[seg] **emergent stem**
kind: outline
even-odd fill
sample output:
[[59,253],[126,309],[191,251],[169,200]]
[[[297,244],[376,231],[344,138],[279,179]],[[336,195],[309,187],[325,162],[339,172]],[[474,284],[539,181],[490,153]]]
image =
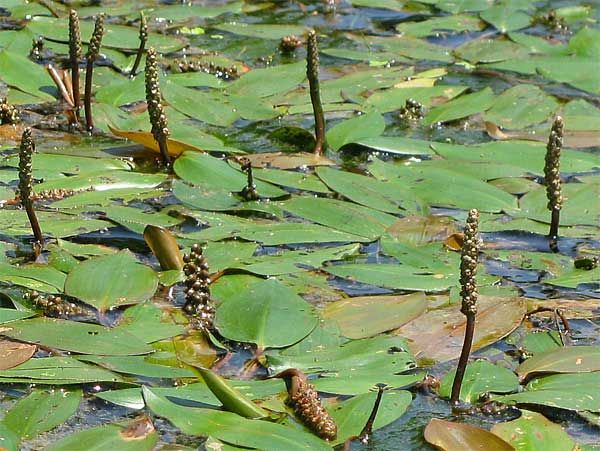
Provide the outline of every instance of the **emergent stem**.
[[148,36],[146,19],[142,11],[140,14],[140,20],[139,37],[140,43],[137,51],[136,58],[130,73],[130,78],[134,78],[141,62],[144,53],[147,40]]
[[87,60],[85,82],[84,102],[84,106],[86,122],[86,129],[91,132],[93,130],[94,126],[92,115],[91,98],[93,77],[94,59],[89,57]]
[[466,316],[466,327],[464,340],[452,388],[451,397],[451,404],[457,404],[459,400],[462,383],[471,350],[475,326],[475,314],[468,313]]
[[560,218],[560,210],[556,209],[553,209],[551,215],[551,221],[549,234],[548,239],[549,237],[549,247],[551,251],[555,253],[559,251],[558,246],[558,237]]
[[316,32],[312,31],[308,34],[307,45],[307,76],[309,83],[309,89],[311,101],[313,109],[315,124],[315,146],[312,152],[316,155],[322,155],[325,145],[325,120],[320,96],[319,73],[319,56]]

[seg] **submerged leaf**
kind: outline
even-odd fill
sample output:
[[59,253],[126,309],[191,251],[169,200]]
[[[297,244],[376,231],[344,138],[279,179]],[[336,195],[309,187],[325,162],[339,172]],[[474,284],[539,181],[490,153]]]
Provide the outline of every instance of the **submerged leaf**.
[[[465,333],[465,317],[460,312],[458,304],[449,306],[430,310],[415,320],[398,329],[396,333],[408,339],[410,347],[418,358],[432,359],[438,361],[446,361],[459,357]],[[524,298],[514,297],[504,297],[480,296],[478,303],[478,312],[476,320],[473,350],[479,349],[495,342],[512,332],[521,322],[526,312],[526,304]]]

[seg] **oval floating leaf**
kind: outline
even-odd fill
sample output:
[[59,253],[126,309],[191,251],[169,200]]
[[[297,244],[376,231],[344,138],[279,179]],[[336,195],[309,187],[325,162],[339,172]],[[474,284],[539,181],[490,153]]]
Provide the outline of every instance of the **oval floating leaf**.
[[539,450],[560,451],[568,451],[577,449],[575,441],[567,434],[561,426],[552,422],[539,413],[526,410],[521,410],[521,416],[517,419],[512,421],[496,424],[492,427],[491,432],[511,444],[516,451],[535,451]]
[[401,296],[367,296],[350,298],[328,304],[323,312],[323,318],[335,320],[340,328],[341,333],[346,337],[353,339],[367,338],[392,329],[397,328],[414,319],[424,312],[427,306],[427,302],[423,292]]
[[[519,388],[519,381],[516,375],[508,369],[483,360],[480,360],[467,365],[463,381],[461,387],[459,400],[469,403],[474,403],[478,401],[480,396],[489,393],[503,393],[515,391]],[[456,369],[446,374],[442,379],[439,391],[440,396],[449,398],[456,373]]]
[[521,378],[526,379],[534,375],[542,373],[571,373],[600,371],[600,347],[596,346],[571,346],[559,348],[545,353],[537,353],[532,357],[521,364],[517,369],[517,373]]
[[247,276],[221,278],[213,287],[213,296],[222,303],[217,307],[216,318],[216,325],[219,331],[223,336],[237,341],[255,343],[261,348],[270,347],[284,347],[297,342],[310,333],[317,323],[317,319],[311,306],[294,292],[274,279],[262,280]]
[[82,396],[81,390],[70,390],[59,389],[50,391],[40,390],[34,391],[26,397],[18,401],[6,414],[1,422],[19,436],[23,440],[27,440],[35,437],[41,433],[50,430],[66,421],[69,417],[75,413],[79,406]]
[[76,322],[67,320],[53,319],[43,317],[38,318],[16,321],[0,327],[0,334],[19,340],[42,345],[46,347],[85,354],[112,355],[129,355],[146,354],[152,352],[154,349],[124,330],[112,329],[94,324]]
[[115,254],[93,258],[81,263],[72,270],[67,277],[65,284],[65,294],[78,298],[102,311],[116,306],[139,303],[149,299],[154,293],[158,285],[158,278],[152,269],[139,263],[129,251],[122,251]]

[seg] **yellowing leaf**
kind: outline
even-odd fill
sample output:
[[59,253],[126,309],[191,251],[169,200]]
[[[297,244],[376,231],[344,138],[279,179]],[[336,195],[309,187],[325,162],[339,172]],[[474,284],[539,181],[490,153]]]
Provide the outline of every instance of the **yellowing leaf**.
[[[142,145],[160,155],[160,150],[151,132],[141,131],[133,131],[121,130],[108,125],[109,129],[114,135],[125,138]],[[194,146],[172,139],[168,139],[168,151],[170,156],[176,157],[187,150],[204,152],[204,150]]]

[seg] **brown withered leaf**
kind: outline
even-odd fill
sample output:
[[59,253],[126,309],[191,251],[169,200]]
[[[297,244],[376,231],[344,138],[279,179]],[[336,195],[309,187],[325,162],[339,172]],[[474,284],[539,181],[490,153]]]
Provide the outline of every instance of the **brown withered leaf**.
[[509,444],[497,436],[488,431],[468,424],[445,421],[433,418],[424,430],[424,437],[426,441],[438,449],[445,451],[472,451],[479,450],[510,451],[514,450],[513,446]]
[[464,241],[464,234],[462,233],[454,233],[446,238],[444,241],[445,246],[451,250],[458,251],[462,250],[462,246]]
[[[458,358],[460,354],[465,332],[466,317],[461,313],[459,303],[444,307],[430,310],[414,320],[396,330],[395,333],[409,340],[409,347],[418,359],[430,359],[436,361],[446,361]],[[526,312],[526,299],[519,297],[480,296],[478,302],[478,311],[476,319],[475,332],[472,349],[474,351],[496,342],[507,335],[520,325]]]
[[[141,131],[135,131],[121,130],[108,125],[109,129],[114,135],[128,139],[147,148],[160,155],[160,150],[151,132]],[[168,151],[170,156],[176,157],[187,150],[204,152],[204,150],[194,146],[172,139],[168,139]]]
[[267,153],[258,153],[246,155],[244,156],[249,159],[253,167],[262,168],[268,167],[282,169],[292,169],[304,166],[310,167],[319,166],[328,166],[335,165],[335,162],[325,157],[316,155],[312,153],[303,152],[295,153],[269,152]]
[[131,441],[142,440],[155,431],[153,424],[150,418],[146,416],[143,416],[130,423],[120,431],[121,438],[125,441]]
[[6,370],[17,366],[25,362],[31,358],[36,351],[37,347],[35,345],[4,339],[0,339],[0,370]]
[[8,142],[15,143],[20,142],[25,125],[21,124],[5,124],[0,126],[0,141],[4,142]]
[[417,246],[433,242],[442,241],[453,234],[458,232],[458,228],[455,221],[451,217],[435,216],[408,216],[400,219],[388,228],[387,232],[401,242],[412,245]]
[[324,319],[332,319],[336,321],[343,336],[353,339],[367,338],[398,327],[416,318],[424,312],[428,304],[425,294],[420,292],[406,295],[392,296],[368,296],[354,297],[327,304],[322,315]]
[[[486,131],[491,138],[498,140],[509,140],[513,139],[543,142],[547,142],[548,137],[548,133],[536,133],[520,131],[503,131],[494,123],[487,121],[485,123]],[[597,146],[600,141],[600,131],[590,130],[566,130],[564,134],[564,146],[570,148],[583,148]]]
[[[571,300],[567,299],[546,299],[542,300],[534,299],[527,299],[527,308],[528,312],[533,311],[540,307],[552,309],[560,309],[565,317],[569,319],[574,319],[595,318],[600,317],[600,299]],[[535,314],[541,316],[554,317],[554,313],[551,311],[547,312],[540,312]]]

